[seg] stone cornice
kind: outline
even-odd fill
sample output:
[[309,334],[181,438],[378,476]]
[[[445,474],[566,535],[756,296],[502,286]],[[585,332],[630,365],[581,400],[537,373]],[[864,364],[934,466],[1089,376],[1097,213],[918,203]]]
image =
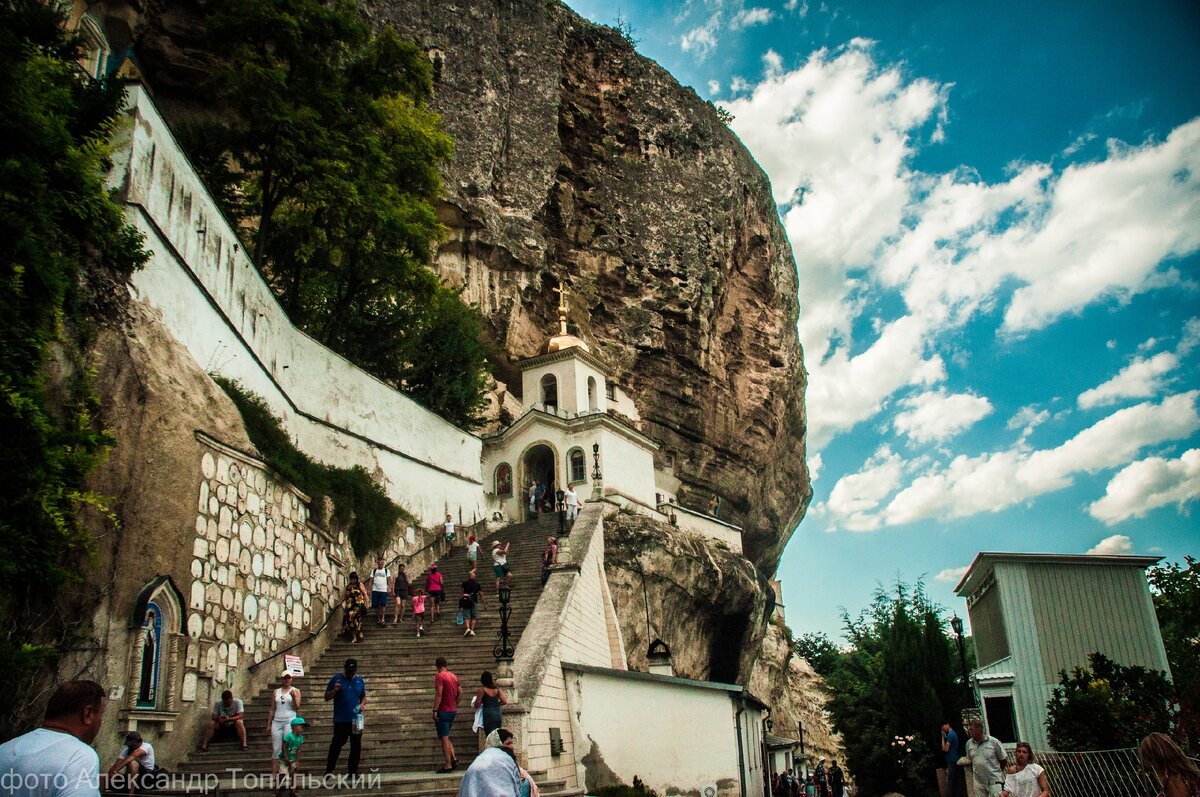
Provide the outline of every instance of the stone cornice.
[[542,365],[574,358],[579,359],[598,370],[605,375],[605,379],[611,381],[608,375],[607,366],[595,355],[579,347],[573,347],[534,356],[518,362],[518,366],[522,371]]
[[541,422],[568,432],[584,431],[602,426],[652,452],[659,450],[660,444],[613,416],[603,412],[593,412],[568,418],[550,413],[535,407],[528,410],[509,426],[502,430],[483,437],[484,448],[501,446],[520,430],[532,423]]

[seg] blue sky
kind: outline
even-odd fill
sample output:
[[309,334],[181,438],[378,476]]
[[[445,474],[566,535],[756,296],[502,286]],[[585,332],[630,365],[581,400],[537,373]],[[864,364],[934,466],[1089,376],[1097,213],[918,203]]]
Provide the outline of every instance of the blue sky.
[[857,615],[879,584],[924,578],[933,599],[963,613],[952,592],[958,577],[979,550],[1158,554],[1172,561],[1200,553],[1200,370],[1200,4],[1189,2],[858,2],[699,0],[671,4],[568,0],[580,15],[608,25],[621,18],[632,25],[639,51],[736,117],[731,126],[768,174],[798,263],[801,331],[809,374],[809,443],[815,498],[779,565],[789,626],[841,635],[841,607]]

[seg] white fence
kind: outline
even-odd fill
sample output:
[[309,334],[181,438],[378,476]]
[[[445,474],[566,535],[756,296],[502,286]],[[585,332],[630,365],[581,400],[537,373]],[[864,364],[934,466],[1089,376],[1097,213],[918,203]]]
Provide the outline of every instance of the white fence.
[[1051,793],[1056,797],[1154,797],[1162,791],[1161,785],[1155,775],[1146,771],[1135,749],[1077,752],[1035,752],[1035,761],[1046,770]]

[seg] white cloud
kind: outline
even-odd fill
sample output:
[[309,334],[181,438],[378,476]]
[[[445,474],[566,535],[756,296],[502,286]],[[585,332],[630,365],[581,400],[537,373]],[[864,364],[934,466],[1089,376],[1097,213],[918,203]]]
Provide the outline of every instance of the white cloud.
[[1179,361],[1175,354],[1168,352],[1162,352],[1148,359],[1137,358],[1115,376],[1098,386],[1083,392],[1078,397],[1077,402],[1079,407],[1086,410],[1099,406],[1111,405],[1127,398],[1150,398],[1162,393],[1167,384],[1166,376],[1178,367]]
[[903,468],[902,459],[885,446],[878,451],[858,473],[843,476],[835,485],[823,507],[835,524],[853,531],[870,531],[879,527],[880,517],[870,514],[899,485]]
[[762,57],[765,72],[769,74],[776,74],[782,72],[783,64],[782,56],[773,49],[769,49]]
[[864,352],[850,358],[842,347],[824,363],[809,366],[810,376],[806,396],[809,422],[807,444],[818,450],[838,432],[876,415],[886,399],[905,386],[935,384],[945,379],[945,368],[940,356],[926,354],[926,328],[918,319],[906,317],[886,325],[873,345]]
[[801,4],[800,0],[784,0],[783,8],[790,12],[796,11],[798,15],[802,19],[806,17],[809,11],[809,5],[807,0]]
[[824,361],[836,337],[848,340],[853,314],[847,314],[850,294],[857,286],[850,273],[871,266],[883,241],[899,232],[910,193],[911,172],[906,164],[914,153],[910,137],[944,101],[944,88],[928,80],[905,82],[898,68],[879,69],[870,54],[871,42],[857,40],[841,51],[818,50],[797,70],[767,74],[749,96],[732,102],[729,109],[736,117],[734,129],[771,177],[775,198],[783,208],[785,224],[799,270],[803,306],[800,326],[810,372]]
[[752,7],[743,9],[737,12],[730,21],[730,28],[736,30],[768,23],[774,18],[774,12],[768,8],[762,7]]
[[735,75],[731,78],[730,89],[732,93],[737,94],[743,93],[747,91],[751,88],[750,83],[740,76]]
[[1186,504],[1200,497],[1200,449],[1190,449],[1177,459],[1150,457],[1130,464],[1117,473],[1108,483],[1105,496],[1089,506],[1088,511],[1091,516],[1110,526],[1132,517],[1143,517],[1151,511],[1164,506],[1175,505],[1182,510]]
[[721,82],[714,80],[710,80],[707,85],[710,95],[718,95],[721,90]]
[[902,400],[899,405],[905,409],[894,417],[894,427],[896,431],[907,436],[916,443],[941,442],[957,435],[969,428],[992,412],[992,407],[987,398],[964,393],[950,394],[940,390],[922,393]]
[[[857,360],[880,348],[895,351],[896,325],[905,327],[903,361],[940,366],[947,335],[984,310],[1003,318],[1001,334],[1024,335],[1097,302],[1122,302],[1139,293],[1182,282],[1183,277],[1169,264],[1200,249],[1200,118],[1174,129],[1165,140],[1130,146],[1111,141],[1104,159],[1057,168],[1043,163],[1014,164],[1006,180],[988,184],[966,167],[946,174],[921,174],[911,165],[923,135],[932,125],[931,142],[944,137],[951,85],[905,75],[899,67],[877,64],[870,41],[855,40],[842,49],[817,51],[799,68],[786,72],[773,60],[750,91],[727,105],[736,118],[733,127],[769,175],[796,258],[801,288],[800,336],[811,377],[810,444],[817,450],[834,436],[875,415],[914,380],[868,376],[869,385],[836,386]],[[856,321],[897,295],[905,302],[903,316],[874,331]],[[847,393],[852,394],[850,406],[835,402]]]
[[1165,398],[1160,404],[1145,403],[1117,411],[1055,448],[1028,452],[1015,449],[992,452],[973,457],[959,455],[948,465],[922,474],[897,493],[881,512],[883,525],[900,525],[930,518],[958,518],[985,512],[996,512],[1032,498],[1070,486],[1075,473],[1095,473],[1129,463],[1141,449],[1167,441],[1185,438],[1200,429],[1196,403],[1200,390]]
[[1028,439],[1036,428],[1050,418],[1049,410],[1039,409],[1034,405],[1028,405],[1018,410],[1007,422],[1006,428],[1012,430],[1021,429],[1020,436],[1016,444],[1016,448],[1024,448],[1027,444]]
[[1200,344],[1200,318],[1191,318],[1185,324],[1184,330],[1179,344],[1176,349],[1177,354],[1182,357],[1188,354]]
[[1132,553],[1133,549],[1132,542],[1128,536],[1122,535],[1112,535],[1102,540],[1086,552],[1087,555],[1124,555]]
[[965,566],[944,569],[937,573],[933,578],[937,581],[946,583],[957,584],[969,569],[969,565]]
[[720,24],[720,16],[716,13],[705,24],[692,29],[682,35],[680,41],[680,48],[687,53],[694,53],[698,61],[703,61],[712,50],[716,48],[718,41],[717,34]]
[[808,455],[807,459],[810,481],[814,482],[818,480],[823,466],[823,459],[821,454],[819,452]]

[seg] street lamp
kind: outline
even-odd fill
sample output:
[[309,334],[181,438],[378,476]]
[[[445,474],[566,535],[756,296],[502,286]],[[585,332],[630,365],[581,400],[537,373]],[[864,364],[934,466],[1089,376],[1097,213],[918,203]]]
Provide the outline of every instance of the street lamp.
[[592,501],[600,501],[603,497],[603,489],[602,476],[599,464],[599,443],[594,443],[592,447],[594,461],[594,465],[592,473],[592,480],[593,484],[592,497]]
[[510,639],[510,632],[508,622],[512,612],[510,603],[511,597],[511,588],[506,584],[499,588],[499,611],[501,623],[498,642],[493,649],[493,655],[498,663],[511,661],[515,652]]
[[976,706],[974,690],[971,686],[966,662],[963,635],[963,621],[955,612],[950,621],[951,626],[956,638],[960,661],[964,686],[970,690],[971,696],[971,705]]

